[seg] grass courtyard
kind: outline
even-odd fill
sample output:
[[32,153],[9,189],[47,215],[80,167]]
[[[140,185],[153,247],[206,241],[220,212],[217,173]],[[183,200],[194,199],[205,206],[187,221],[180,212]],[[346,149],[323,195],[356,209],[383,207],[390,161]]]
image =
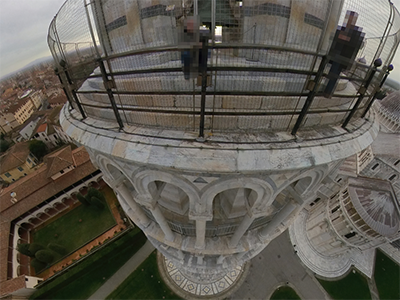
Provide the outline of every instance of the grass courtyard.
[[271,300],[301,300],[301,299],[297,294],[291,287],[285,286],[281,286],[275,290],[270,299]]
[[319,282],[332,298],[340,300],[343,299],[361,299],[365,300],[367,299],[371,299],[371,296],[367,280],[360,274],[356,271],[352,270],[347,276],[339,280],[331,281],[327,281],[317,278]]
[[157,262],[157,253],[155,250],[120,286],[104,299],[116,299],[120,300],[125,299],[181,299],[173,293],[166,285],[163,281],[158,271]]
[[[98,210],[91,206],[80,205],[64,215],[56,219],[50,223],[34,232],[33,231],[32,238],[33,242],[40,244],[46,247],[49,243],[55,243],[65,248],[65,252],[69,254],[78,249],[108,229],[116,225],[116,222],[108,205],[105,205],[103,210]],[[110,199],[110,197],[115,197],[111,190],[106,188],[101,190],[105,195],[106,199]],[[55,262],[63,256],[54,252]]]
[[383,253],[377,249],[374,276],[377,288],[379,293],[380,299],[400,299],[400,266],[398,265]]
[[138,227],[123,233],[115,240],[106,245],[94,253],[90,255],[61,275],[45,283],[32,295],[30,299],[87,299],[125,263],[135,253],[144,245],[147,239]]

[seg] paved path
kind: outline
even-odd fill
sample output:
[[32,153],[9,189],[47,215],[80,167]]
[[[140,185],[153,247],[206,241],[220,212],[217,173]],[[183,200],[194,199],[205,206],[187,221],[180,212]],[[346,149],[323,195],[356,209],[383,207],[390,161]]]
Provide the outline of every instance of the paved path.
[[104,299],[112,292],[143,262],[155,249],[153,245],[147,240],[143,247],[130,258],[118,271],[97,290],[93,295],[88,298],[88,300]]
[[306,269],[300,262],[300,260],[294,252],[293,247],[290,242],[288,232],[286,231],[273,241],[259,254],[251,260],[250,272],[242,286],[231,296],[227,299],[268,299],[279,285],[288,285],[293,288],[302,299],[329,299],[316,280]]

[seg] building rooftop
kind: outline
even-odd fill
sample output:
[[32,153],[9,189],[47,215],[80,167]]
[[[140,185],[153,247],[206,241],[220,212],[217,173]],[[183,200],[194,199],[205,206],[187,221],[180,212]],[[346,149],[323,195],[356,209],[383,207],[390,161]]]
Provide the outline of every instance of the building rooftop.
[[384,156],[396,157],[400,156],[400,133],[391,133],[379,132],[378,136],[376,138],[372,144],[371,143],[372,150],[375,155]]
[[399,203],[391,186],[390,182],[382,180],[362,177],[354,178],[350,177],[348,190],[353,204],[357,212],[368,225],[375,231],[385,237],[390,237],[398,232],[400,225],[400,214]]
[[[60,161],[67,160],[75,162],[75,168],[69,172],[55,180],[48,177],[49,172],[49,168],[59,166],[55,159],[49,161],[54,164],[48,165],[44,164],[41,168],[3,189],[0,193],[0,216],[1,220],[0,227],[0,240],[1,244],[0,255],[0,295],[5,295],[9,287],[9,283],[11,284],[18,279],[12,279],[7,281],[7,263],[9,238],[11,222],[15,219],[21,216],[41,203],[67,188],[73,184],[91,174],[97,170],[90,161],[89,156],[83,146],[71,151],[68,146],[52,154],[52,157],[60,156]],[[13,191],[16,195],[17,203],[11,203],[11,194]],[[67,158],[70,154],[71,158]]]
[[74,165],[73,154],[72,156],[71,146],[67,146],[56,152],[48,155],[45,158],[45,162],[47,166],[48,171],[47,173],[47,177],[50,177],[56,174],[62,170],[72,165]]
[[399,119],[400,117],[400,91],[399,91],[388,94],[385,98],[380,101],[381,107],[381,108],[390,113],[397,119]]
[[47,126],[47,124],[45,123],[40,125],[39,126],[36,131],[36,133],[46,132]]
[[27,158],[28,158],[30,152],[29,149],[29,142],[25,142],[23,143],[18,143],[12,146],[4,155],[0,157],[0,173],[2,174],[16,168],[21,165],[25,163]]

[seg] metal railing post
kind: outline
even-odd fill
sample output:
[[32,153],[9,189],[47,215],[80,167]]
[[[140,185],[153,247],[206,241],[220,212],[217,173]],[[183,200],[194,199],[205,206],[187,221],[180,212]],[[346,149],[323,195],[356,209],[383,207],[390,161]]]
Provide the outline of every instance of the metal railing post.
[[202,44],[201,55],[202,59],[200,67],[202,79],[201,98],[200,124],[199,132],[199,136],[200,138],[204,138],[204,134],[205,112],[206,98],[207,76],[207,70],[208,48],[208,37],[203,35],[202,40]]
[[122,120],[119,114],[118,108],[115,101],[112,90],[111,90],[113,83],[112,81],[108,79],[108,76],[102,59],[98,59],[98,61],[100,69],[102,76],[104,86],[106,89],[113,110],[120,129],[124,128],[122,121]]
[[60,83],[61,83],[63,91],[64,91],[64,95],[65,94],[70,105],[73,107],[73,103],[71,99],[70,100],[70,96],[64,86],[64,84],[62,80],[59,72],[57,68],[54,71],[58,78]]
[[308,95],[304,105],[291,132],[292,135],[296,135],[296,134],[310,107],[313,100],[314,99],[318,89],[321,78],[322,78],[323,72],[327,63],[327,58],[328,57],[324,56],[323,57],[316,75],[315,74],[314,82],[314,86]]
[[66,98],[71,98],[71,96],[72,95],[72,96],[78,108],[83,119],[87,119],[85,118],[87,117],[79,100],[73,87],[73,83],[69,74],[66,67],[66,62],[62,60],[60,62],[60,66],[61,66],[68,83],[64,85],[59,76],[60,80],[64,87],[68,85],[68,89],[67,90],[64,88],[64,91],[67,91],[66,93],[68,96],[68,92],[72,93]]
[[371,100],[368,105],[361,117],[364,118],[372,106],[374,102],[374,101],[377,97],[377,95],[382,87],[386,80],[389,75],[390,71],[392,71],[394,68],[392,64],[390,65],[389,65],[383,78],[380,83],[379,88],[376,92]]
[[374,66],[368,77],[365,82],[359,89],[359,96],[356,103],[355,104],[347,117],[342,125],[342,128],[345,128],[348,124],[358,108],[361,103],[368,88],[376,72],[378,67],[382,65],[382,61],[379,58],[374,61]]

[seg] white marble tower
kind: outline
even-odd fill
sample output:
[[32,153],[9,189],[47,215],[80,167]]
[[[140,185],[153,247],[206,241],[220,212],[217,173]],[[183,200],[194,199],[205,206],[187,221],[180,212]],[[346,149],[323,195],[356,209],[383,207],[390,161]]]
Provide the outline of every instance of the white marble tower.
[[[362,48],[367,64],[357,64],[353,72],[344,72],[332,98],[326,99],[319,93],[326,83],[327,61],[325,56],[330,47],[337,25],[342,22],[347,8],[343,1],[318,0],[278,1],[184,1],[162,0],[140,1],[92,1],[79,9],[79,1],[69,0],[60,10],[49,29],[49,45],[55,59],[60,77],[70,101],[63,109],[60,116],[62,127],[69,136],[88,150],[92,160],[102,171],[108,184],[114,189],[121,205],[132,221],[144,231],[148,238],[166,258],[165,269],[173,284],[193,297],[226,296],[240,279],[245,269],[245,264],[292,224],[300,210],[317,199],[320,188],[328,188],[344,160],[369,146],[379,132],[374,113],[367,112],[367,118],[361,118],[391,59],[391,55],[382,56],[382,69],[377,70],[373,66],[378,48],[371,43]],[[210,29],[207,38],[191,44],[180,43],[186,18],[197,15],[204,27]],[[185,49],[192,49],[191,56],[208,56],[206,67],[200,69],[197,78],[185,80],[182,71],[181,55]],[[222,43],[215,43],[214,26],[221,26]],[[74,17],[80,20],[79,30],[64,17],[75,13]],[[385,35],[384,28],[372,28],[370,33]],[[374,71],[378,77],[369,84],[368,79]],[[75,50],[70,45],[72,36],[76,37]],[[391,54],[394,45],[382,45]],[[365,14],[359,21],[369,19]]]

